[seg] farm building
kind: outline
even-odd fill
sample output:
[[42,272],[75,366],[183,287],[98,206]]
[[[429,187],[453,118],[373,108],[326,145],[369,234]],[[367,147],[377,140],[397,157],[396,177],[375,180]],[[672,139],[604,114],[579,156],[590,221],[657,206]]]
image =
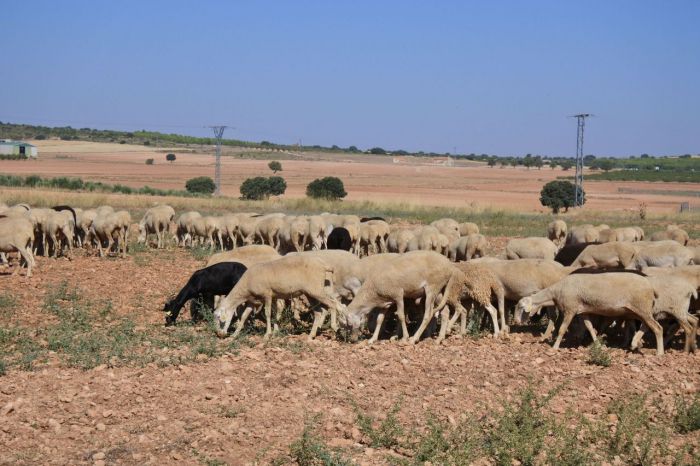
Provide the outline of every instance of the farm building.
[[20,141],[4,140],[0,140],[0,156],[3,156],[7,158],[38,158],[38,149],[32,144]]

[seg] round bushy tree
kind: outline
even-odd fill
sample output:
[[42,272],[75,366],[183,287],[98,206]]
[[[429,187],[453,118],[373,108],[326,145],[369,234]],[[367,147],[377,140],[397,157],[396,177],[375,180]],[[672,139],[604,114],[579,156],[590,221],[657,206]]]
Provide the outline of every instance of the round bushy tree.
[[166,160],[172,163],[173,162],[176,160],[176,155],[173,153],[168,153],[166,156]]
[[267,199],[272,195],[282,195],[286,190],[287,185],[284,179],[278,176],[268,177],[257,177],[246,179],[242,184],[240,188],[241,198],[249,200],[256,200]]
[[[570,207],[574,206],[575,189],[575,185],[568,181],[563,181],[557,180],[545,184],[540,193],[540,201],[543,206],[551,208],[554,214],[557,214],[563,207],[567,212]],[[585,191],[583,193],[583,204],[586,204]]]
[[325,177],[320,179],[316,179],[307,185],[306,195],[313,198],[320,198],[332,200],[342,199],[347,195],[342,180],[336,177]]
[[216,186],[212,178],[204,176],[200,177],[193,178],[187,181],[185,186],[187,191],[191,193],[206,194],[211,194],[216,190]]
[[269,162],[268,167],[274,172],[272,173],[277,173],[278,171],[282,171],[282,164],[278,161],[273,161]]

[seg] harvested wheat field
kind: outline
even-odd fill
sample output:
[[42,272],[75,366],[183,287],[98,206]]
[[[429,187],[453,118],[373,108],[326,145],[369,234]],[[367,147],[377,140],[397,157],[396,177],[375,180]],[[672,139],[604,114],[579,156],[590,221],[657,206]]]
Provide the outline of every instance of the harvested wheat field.
[[[269,175],[268,160],[281,159],[284,170],[280,173],[287,182],[286,198],[304,197],[306,185],[316,177],[337,176],[343,179],[349,200],[362,201],[394,202],[398,200],[419,205],[464,206],[479,208],[493,207],[528,212],[546,211],[539,203],[539,192],[544,184],[561,176],[573,176],[573,172],[559,169],[491,168],[480,162],[459,161],[454,167],[443,166],[440,159],[323,153],[264,152],[247,149],[224,148],[222,163],[222,193],[227,196],[238,197],[240,184],[248,177]],[[214,164],[213,149],[209,147],[179,148],[158,148],[121,144],[49,140],[35,141],[40,153],[39,160],[17,161],[0,161],[0,172],[12,174],[37,174],[43,176],[74,176],[89,180],[138,187],[146,185],[166,189],[183,189],[186,180],[196,176],[213,176]],[[602,211],[615,210],[635,210],[644,202],[650,212],[676,212],[681,202],[693,201],[686,193],[700,190],[699,183],[604,182],[586,182],[587,201],[586,208]],[[177,154],[177,161],[170,163],[165,161],[165,155],[170,152]],[[144,165],[147,158],[155,158],[155,165]]]

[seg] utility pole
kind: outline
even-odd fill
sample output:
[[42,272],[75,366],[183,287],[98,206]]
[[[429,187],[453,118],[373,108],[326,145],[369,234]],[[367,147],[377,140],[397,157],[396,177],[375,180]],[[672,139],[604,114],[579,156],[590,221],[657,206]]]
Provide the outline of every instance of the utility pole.
[[584,137],[585,119],[593,115],[589,114],[578,114],[573,116],[577,119],[577,143],[576,158],[575,181],[575,192],[574,207],[579,207],[583,205],[583,149]]
[[221,195],[221,149],[223,133],[227,126],[209,126],[213,131],[216,138],[216,144],[215,167],[215,186],[216,186],[214,194],[217,195]]

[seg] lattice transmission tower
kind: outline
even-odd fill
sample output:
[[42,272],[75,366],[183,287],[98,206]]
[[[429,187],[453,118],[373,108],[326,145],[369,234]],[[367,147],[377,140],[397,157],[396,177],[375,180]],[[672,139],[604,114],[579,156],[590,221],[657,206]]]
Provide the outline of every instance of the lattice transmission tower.
[[582,206],[584,201],[583,180],[583,149],[585,122],[586,118],[592,116],[592,114],[579,114],[573,115],[577,120],[577,141],[576,158],[575,181],[575,192],[574,207],[578,207]]
[[224,131],[228,126],[209,126],[213,131],[216,138],[215,170],[214,179],[216,188],[214,194],[219,196],[221,193],[221,151],[222,139]]

